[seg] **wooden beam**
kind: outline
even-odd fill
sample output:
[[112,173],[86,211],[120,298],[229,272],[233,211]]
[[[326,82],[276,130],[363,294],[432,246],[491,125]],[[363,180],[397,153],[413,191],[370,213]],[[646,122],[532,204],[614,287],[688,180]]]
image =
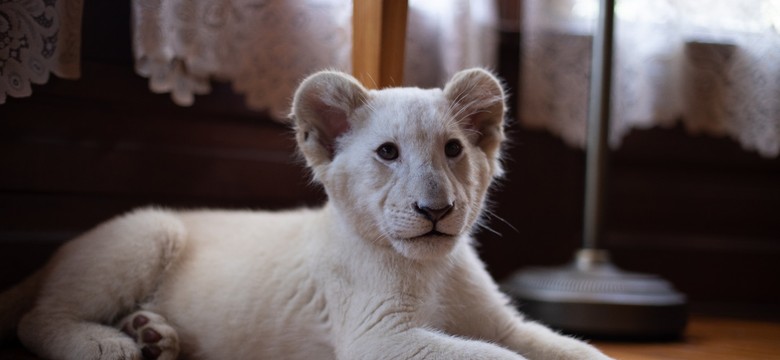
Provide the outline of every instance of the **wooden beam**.
[[381,88],[401,85],[403,81],[403,74],[408,4],[406,0],[354,0],[353,5],[353,44],[352,57],[353,75],[367,87],[372,88]]

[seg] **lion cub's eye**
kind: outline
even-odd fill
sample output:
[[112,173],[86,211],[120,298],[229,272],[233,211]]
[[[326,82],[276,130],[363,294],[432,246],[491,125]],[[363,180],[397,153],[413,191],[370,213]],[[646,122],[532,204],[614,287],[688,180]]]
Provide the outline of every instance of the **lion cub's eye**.
[[376,152],[380,158],[390,161],[398,158],[399,152],[397,146],[392,143],[388,142],[381,145],[377,148]]
[[456,157],[461,154],[463,148],[461,143],[460,141],[456,139],[452,139],[447,142],[444,149],[445,151],[445,155],[448,157],[452,158]]

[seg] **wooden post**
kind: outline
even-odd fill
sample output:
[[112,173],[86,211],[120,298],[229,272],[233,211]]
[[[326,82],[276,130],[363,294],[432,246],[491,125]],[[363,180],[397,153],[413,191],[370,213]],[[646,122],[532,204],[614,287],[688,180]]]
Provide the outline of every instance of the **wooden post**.
[[408,5],[407,0],[353,0],[353,38],[352,61],[353,75],[367,87],[376,89],[385,87],[400,86],[403,81],[403,75],[405,44]]

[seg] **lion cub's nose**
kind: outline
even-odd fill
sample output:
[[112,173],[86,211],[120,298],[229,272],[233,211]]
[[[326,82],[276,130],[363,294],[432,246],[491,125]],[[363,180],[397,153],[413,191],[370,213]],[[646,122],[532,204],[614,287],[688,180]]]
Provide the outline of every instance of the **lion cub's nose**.
[[420,205],[419,203],[415,202],[413,205],[415,211],[422,215],[430,221],[435,222],[447,215],[453,208],[453,204],[448,204],[442,207],[437,208],[424,205]]

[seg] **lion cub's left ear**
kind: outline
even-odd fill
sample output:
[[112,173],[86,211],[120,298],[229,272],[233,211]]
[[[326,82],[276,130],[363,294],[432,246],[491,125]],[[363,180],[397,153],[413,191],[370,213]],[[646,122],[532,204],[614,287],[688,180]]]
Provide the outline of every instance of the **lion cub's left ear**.
[[354,78],[344,73],[333,71],[322,71],[309,76],[301,83],[294,96],[292,111],[292,116],[295,123],[298,146],[307,160],[307,164],[316,171],[316,167],[328,164],[335,155],[337,144],[337,139],[351,129],[350,121],[355,110],[366,103],[368,96],[368,91]]
[[493,164],[494,175],[500,175],[502,171],[499,162],[501,144],[504,139],[505,95],[503,88],[499,80],[489,72],[482,69],[476,68],[461,71],[455,74],[444,89],[444,93],[452,109],[452,113],[467,131],[472,142],[483,150]]

